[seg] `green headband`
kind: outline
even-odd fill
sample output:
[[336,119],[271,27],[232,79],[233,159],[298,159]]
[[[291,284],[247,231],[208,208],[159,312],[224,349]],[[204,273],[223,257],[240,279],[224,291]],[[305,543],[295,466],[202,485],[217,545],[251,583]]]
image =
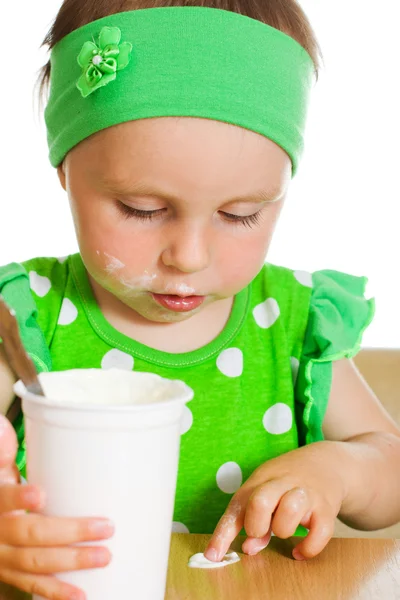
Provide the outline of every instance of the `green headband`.
[[313,80],[314,66],[310,56],[301,45],[288,35],[259,21],[233,12],[210,8],[194,7],[165,7],[130,11],[112,15],[87,24],[64,37],[52,50],[50,97],[45,112],[51,163],[55,168],[76,144],[98,131],[123,122],[153,117],[182,116],[201,117],[233,124],[258,133],[272,140],[284,149],[291,158],[294,176],[303,148],[303,139],[309,95]]

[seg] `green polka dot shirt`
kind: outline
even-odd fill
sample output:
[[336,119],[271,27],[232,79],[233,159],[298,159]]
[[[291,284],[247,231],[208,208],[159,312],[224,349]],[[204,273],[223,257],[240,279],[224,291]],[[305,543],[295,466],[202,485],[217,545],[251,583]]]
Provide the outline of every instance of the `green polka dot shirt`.
[[[181,425],[181,443],[173,526],[175,532],[212,533],[232,496],[257,467],[268,460],[303,445],[323,439],[322,424],[330,392],[333,360],[354,356],[360,347],[362,333],[372,319],[374,302],[364,298],[366,279],[334,271],[307,272],[266,264],[252,283],[237,295],[226,328],[212,342],[193,352],[172,354],[147,347],[114,329],[105,318],[96,302],[80,254],[62,258],[38,258],[0,268],[0,292],[16,312],[25,345],[39,371],[79,368],[117,368],[155,373],[164,377],[183,380],[194,391],[194,397],[185,407]],[[19,442],[17,465],[24,475],[26,462],[23,418],[21,414],[14,423]]]

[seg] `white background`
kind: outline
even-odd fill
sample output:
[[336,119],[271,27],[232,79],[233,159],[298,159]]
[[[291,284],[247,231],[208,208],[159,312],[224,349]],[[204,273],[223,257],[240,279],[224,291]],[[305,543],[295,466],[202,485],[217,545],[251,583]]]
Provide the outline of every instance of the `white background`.
[[[376,297],[377,307],[376,318],[364,336],[363,346],[400,347],[400,293],[398,258],[400,253],[399,232],[400,195],[398,182],[400,126],[400,55],[398,43],[400,4],[398,0],[303,0],[301,4],[310,18],[323,50],[325,64],[313,94],[306,135],[306,151],[298,174],[294,180],[268,259],[272,262],[303,270],[331,268],[369,277],[368,294]],[[56,0],[24,1],[2,5],[2,16],[1,135],[0,264],[23,260],[35,256],[62,256],[77,250],[67,199],[58,182],[55,170],[48,164],[44,125],[33,102],[33,86],[37,71],[46,60],[46,51],[38,48],[61,2]]]

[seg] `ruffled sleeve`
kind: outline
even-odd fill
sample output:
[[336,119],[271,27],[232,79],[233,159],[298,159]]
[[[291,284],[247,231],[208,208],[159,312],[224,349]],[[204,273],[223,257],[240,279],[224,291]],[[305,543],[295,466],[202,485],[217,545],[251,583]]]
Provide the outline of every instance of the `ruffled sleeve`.
[[50,353],[44,335],[37,322],[37,308],[32,296],[28,274],[22,265],[17,263],[12,263],[0,268],[0,293],[8,305],[15,310],[20,332],[24,345],[39,372],[51,370],[51,362]]
[[[51,357],[44,335],[37,322],[37,308],[32,296],[28,274],[22,265],[17,263],[12,263],[0,268],[0,293],[8,305],[15,310],[22,340],[27,351],[33,361],[38,372],[51,371]],[[23,415],[20,413],[13,424],[16,431],[19,445],[16,459],[16,463],[23,476],[25,476],[26,456],[25,448]]]
[[354,276],[331,270],[322,270],[314,273],[312,277],[313,286],[307,326],[296,386],[296,413],[300,446],[324,439],[322,426],[330,394],[332,379],[332,361],[354,357],[360,349],[363,333],[372,320],[375,309],[374,299],[367,300],[364,296],[367,278]]

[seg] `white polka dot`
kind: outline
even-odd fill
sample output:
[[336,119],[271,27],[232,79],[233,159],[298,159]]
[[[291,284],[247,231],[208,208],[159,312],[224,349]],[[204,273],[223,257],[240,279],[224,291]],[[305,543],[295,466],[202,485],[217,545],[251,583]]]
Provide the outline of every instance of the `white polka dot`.
[[297,379],[299,367],[299,360],[295,357],[290,357],[290,359],[292,374],[293,384],[295,384]]
[[30,284],[30,288],[40,297],[44,297],[48,293],[51,288],[51,282],[49,278],[44,276],[40,276],[36,271],[30,271],[29,274]]
[[68,325],[75,321],[78,315],[78,311],[74,304],[67,298],[64,298],[61,309],[58,321],[58,325]]
[[183,435],[189,431],[192,426],[193,422],[193,415],[190,409],[185,405],[183,412],[181,423],[180,433]]
[[312,287],[312,274],[306,271],[305,271],[298,270],[294,271],[294,276],[299,283],[307,287]]
[[291,408],[283,403],[276,403],[265,412],[263,419],[263,424],[266,431],[272,434],[281,434],[291,430],[293,418]]
[[216,478],[219,489],[225,493],[229,494],[233,494],[238,490],[242,483],[243,477],[242,472],[240,467],[237,463],[233,462],[227,462],[220,467],[217,473]]
[[58,257],[58,259],[57,259],[60,264],[62,264],[67,260],[68,256],[63,256],[65,257]]
[[112,349],[105,354],[101,362],[101,368],[106,369],[117,368],[129,371],[133,370],[134,364],[134,358],[130,355],[124,352],[117,349]]
[[173,521],[172,526],[172,532],[175,533],[186,533],[186,534],[190,533],[188,528],[187,527],[187,526],[180,522]]
[[220,353],[217,359],[217,367],[222,373],[228,377],[237,377],[242,375],[243,369],[243,355],[242,351],[238,348],[228,348]]
[[253,315],[256,322],[261,328],[266,329],[270,327],[275,323],[278,318],[280,314],[280,310],[277,301],[273,298],[267,298],[264,302],[257,305],[253,310]]

